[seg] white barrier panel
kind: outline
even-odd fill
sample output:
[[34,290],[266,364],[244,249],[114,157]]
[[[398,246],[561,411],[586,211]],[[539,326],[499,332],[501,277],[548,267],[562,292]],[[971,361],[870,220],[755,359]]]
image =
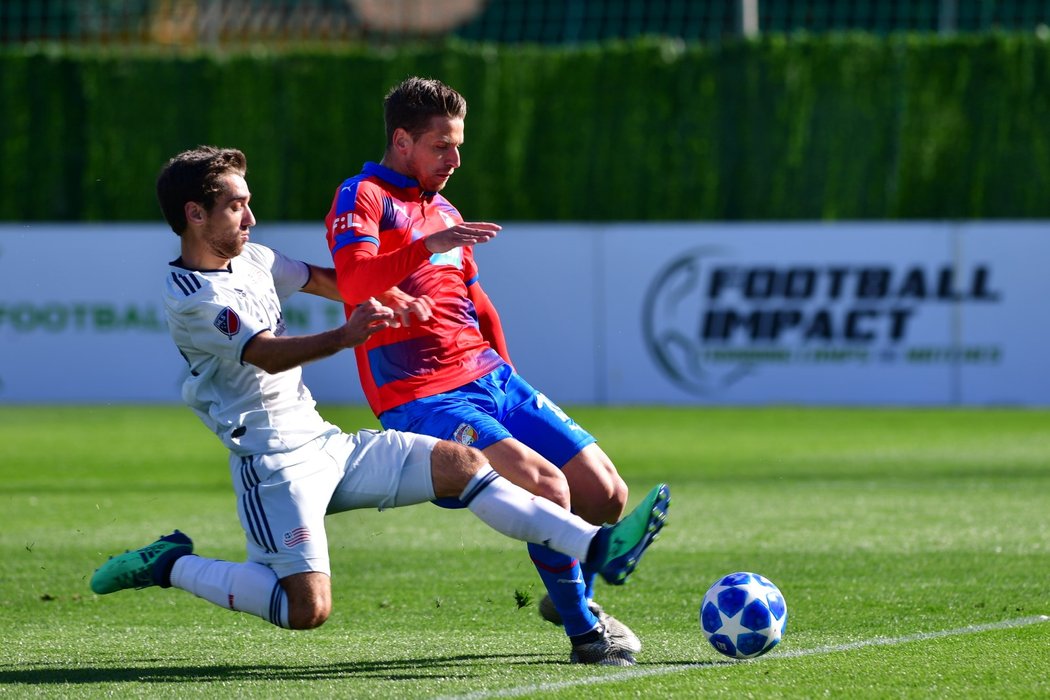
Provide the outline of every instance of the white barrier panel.
[[943,223],[633,224],[571,226],[507,226],[496,241],[478,249],[485,286],[501,308],[516,366],[537,386],[560,402],[705,404],[1050,405],[1050,374],[1042,357],[1050,335],[1040,301],[1050,295],[1050,277],[1040,270],[1050,255],[1050,232],[1046,223],[978,222],[962,224]]
[[[821,226],[796,224],[769,226],[674,227],[646,233],[646,245],[659,252],[644,259],[609,259],[605,305],[641,320],[642,332],[611,348],[609,364],[609,399],[612,403],[649,401],[659,385],[664,402],[879,404],[1036,403],[1047,401],[1050,388],[1031,351],[1045,331],[1030,323],[1031,304],[1050,288],[1023,271],[1035,260],[992,247],[971,251],[972,230],[933,224]],[[1033,231],[1010,230],[987,234],[1014,241],[1034,254],[1044,237]],[[638,233],[618,227],[607,234],[611,250],[628,250]],[[636,296],[617,281],[632,273],[645,280],[644,295]]]
[[[1041,357],[1049,333],[1040,302],[1050,296],[1050,277],[1040,272],[1050,253],[1046,223],[979,223],[506,225],[497,240],[477,249],[482,282],[500,309],[515,365],[538,388],[561,403],[761,404],[765,403],[927,405],[1050,404],[1050,376]],[[7,403],[177,401],[184,364],[167,336],[159,295],[166,262],[178,256],[178,240],[164,225],[151,223],[108,225],[0,225],[0,401]],[[319,401],[363,403],[351,351],[306,366],[306,379]],[[330,263],[320,224],[275,224],[256,227],[252,238],[312,263]],[[318,332],[341,323],[341,306],[306,294],[296,296],[285,308],[290,333]]]

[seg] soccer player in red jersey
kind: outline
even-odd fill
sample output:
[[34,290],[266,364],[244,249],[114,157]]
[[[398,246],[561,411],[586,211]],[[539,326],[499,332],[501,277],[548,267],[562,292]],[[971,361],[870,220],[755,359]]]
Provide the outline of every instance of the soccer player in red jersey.
[[[400,322],[392,309],[371,298],[355,308],[344,326],[314,335],[287,335],[281,303],[297,290],[338,301],[335,270],[306,264],[250,240],[255,221],[246,177],[247,161],[242,151],[204,146],[172,157],[157,180],[157,196],[166,219],[180,239],[180,256],[170,263],[164,277],[164,309],[172,339],[189,366],[182,390],[183,399],[229,451],[228,466],[246,539],[248,561],[234,562],[196,555],[191,538],[177,530],[144,547],[112,557],[95,571],[89,584],[96,595],[153,586],[185,590],[224,608],[250,613],[284,628],[309,629],[325,623],[332,609],[329,551],[325,525],[328,515],[360,508],[392,508],[455,496],[492,529],[523,541],[544,541],[599,568],[603,578],[617,584],[629,575],[665,517],[664,503],[651,498],[614,526],[595,526],[499,476],[476,449],[424,435],[368,430],[347,434],[322,418],[302,377],[301,365],[357,345],[370,335]],[[382,296],[422,322],[429,317],[429,305],[392,288]]]
[[[628,500],[628,488],[594,438],[514,371],[497,312],[480,285],[472,246],[493,240],[501,228],[489,222],[467,222],[440,192],[461,163],[466,100],[441,81],[411,77],[390,90],[384,102],[387,147],[381,163],[366,162],[361,173],[341,183],[326,219],[327,237],[347,313],[380,291],[396,285],[409,296],[430,300],[433,314],[426,323],[407,323],[376,333],[355,350],[359,375],[367,400],[385,428],[412,431],[452,440],[481,449],[495,469],[513,483],[571,509],[593,524],[617,522]],[[594,570],[539,543],[529,543],[529,553],[549,594],[539,604],[542,617],[563,626],[572,643],[572,662],[631,666],[641,644],[632,631],[593,602]],[[663,484],[648,494],[665,512],[670,495]],[[456,499],[439,499],[439,505],[457,508]]]

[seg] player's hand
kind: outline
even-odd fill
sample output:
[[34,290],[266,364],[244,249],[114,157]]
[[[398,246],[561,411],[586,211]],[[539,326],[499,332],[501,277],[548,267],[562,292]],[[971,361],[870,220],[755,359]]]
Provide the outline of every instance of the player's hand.
[[493,223],[483,222],[465,222],[447,229],[436,232],[427,236],[425,245],[430,252],[439,254],[450,251],[457,247],[473,245],[488,242],[501,230],[501,226]]
[[432,299],[428,296],[413,297],[395,286],[375,298],[381,303],[390,308],[396,315],[391,327],[411,326],[413,316],[418,322],[424,322],[430,319],[432,315],[433,303]]
[[396,316],[393,310],[381,304],[375,298],[371,298],[356,307],[343,327],[345,347],[349,348],[362,344],[372,335],[393,325],[396,321]]

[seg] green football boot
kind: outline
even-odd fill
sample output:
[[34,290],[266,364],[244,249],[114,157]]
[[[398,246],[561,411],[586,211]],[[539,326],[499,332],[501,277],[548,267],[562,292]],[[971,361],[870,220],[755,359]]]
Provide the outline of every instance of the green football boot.
[[176,559],[193,552],[193,544],[190,538],[176,529],[172,534],[164,536],[145,547],[113,557],[95,571],[90,582],[91,590],[97,594],[107,594],[120,590],[133,588],[140,589],[156,585],[165,588],[170,587],[170,573]]
[[593,564],[605,581],[613,585],[623,585],[635,569],[642,555],[665,524],[670,502],[669,486],[660,483],[650,491],[642,502],[630,513],[614,525],[604,525],[600,531],[596,560]]

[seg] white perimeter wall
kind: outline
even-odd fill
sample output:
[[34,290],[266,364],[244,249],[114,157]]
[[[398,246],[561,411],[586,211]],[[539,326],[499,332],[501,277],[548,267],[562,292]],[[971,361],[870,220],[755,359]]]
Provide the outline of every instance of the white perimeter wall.
[[[497,240],[476,249],[483,285],[499,307],[516,367],[532,383],[560,403],[749,405],[771,403],[869,405],[1050,405],[1049,300],[1050,223],[955,223],[506,225]],[[0,403],[177,401],[184,364],[168,338],[158,297],[166,262],[178,256],[178,239],[161,224],[0,225]],[[351,351],[307,366],[307,381],[320,402],[363,403]],[[314,223],[257,226],[252,239],[316,264],[330,264],[322,228]],[[317,332],[341,322],[340,306],[301,294],[285,307],[290,333]]]

